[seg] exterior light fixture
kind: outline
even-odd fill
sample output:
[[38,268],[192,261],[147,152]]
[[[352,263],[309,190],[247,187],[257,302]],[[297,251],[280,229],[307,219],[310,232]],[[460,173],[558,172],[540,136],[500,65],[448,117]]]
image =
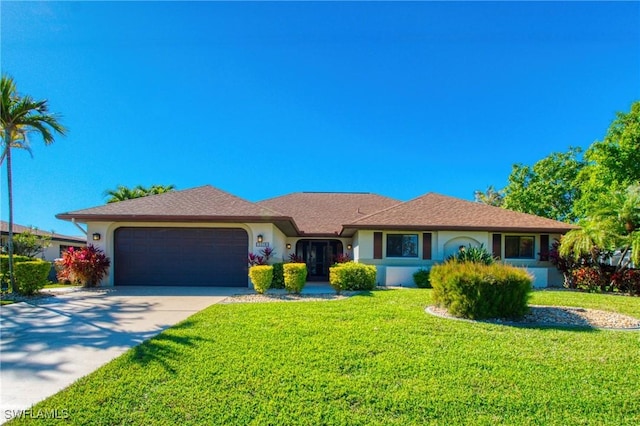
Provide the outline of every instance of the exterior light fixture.
[[93,241],[99,241],[101,238],[101,234],[96,232],[97,233],[93,233],[92,236]]
[[257,241],[258,243],[262,243],[263,241],[263,237],[260,233],[257,237]]
[[289,242],[288,244],[287,242],[286,247],[289,251],[290,250],[292,246]]
[[352,245],[351,244],[347,244],[347,249],[350,250],[352,249]]

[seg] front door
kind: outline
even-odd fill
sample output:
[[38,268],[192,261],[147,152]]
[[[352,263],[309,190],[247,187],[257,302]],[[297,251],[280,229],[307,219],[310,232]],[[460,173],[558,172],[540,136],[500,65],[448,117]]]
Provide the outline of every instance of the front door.
[[329,281],[329,267],[333,265],[336,256],[343,253],[343,248],[342,243],[338,240],[299,240],[296,246],[296,254],[304,260],[307,265],[308,272],[307,277],[307,281]]

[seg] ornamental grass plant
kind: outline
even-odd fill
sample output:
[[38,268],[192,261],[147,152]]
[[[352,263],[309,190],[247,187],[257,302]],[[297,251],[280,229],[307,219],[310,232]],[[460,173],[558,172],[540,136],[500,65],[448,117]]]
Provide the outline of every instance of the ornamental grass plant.
[[450,314],[461,317],[472,319],[505,318],[520,318],[528,312],[527,304],[532,286],[532,278],[524,269],[497,263],[489,265],[479,263],[450,261],[443,264],[434,266],[431,270],[430,279],[433,286],[433,299],[436,304],[447,309]]

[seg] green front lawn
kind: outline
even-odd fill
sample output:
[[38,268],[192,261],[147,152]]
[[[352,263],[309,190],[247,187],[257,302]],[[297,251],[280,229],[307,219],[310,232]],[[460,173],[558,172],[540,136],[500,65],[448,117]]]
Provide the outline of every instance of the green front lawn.
[[[214,305],[141,345],[32,409],[68,409],[70,424],[198,425],[203,424],[300,424],[307,425],[336,424],[549,425],[640,425],[640,332],[575,329],[523,328],[448,320],[427,315],[423,310],[430,302],[430,290],[377,291],[340,301],[322,302]],[[640,318],[640,298],[557,292],[535,292],[531,304],[560,304],[609,309]]]
[[43,287],[43,290],[49,289],[68,288],[73,288],[80,287],[82,286],[78,284],[74,284],[56,283],[50,282]]

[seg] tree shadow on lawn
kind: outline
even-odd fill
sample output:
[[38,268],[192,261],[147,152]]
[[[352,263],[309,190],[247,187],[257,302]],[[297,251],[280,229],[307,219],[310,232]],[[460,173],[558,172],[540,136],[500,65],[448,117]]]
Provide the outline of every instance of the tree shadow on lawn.
[[76,359],[80,356],[99,357],[100,350],[110,350],[119,353],[150,338],[169,326],[160,324],[144,324],[131,327],[131,323],[143,317],[139,313],[151,310],[155,304],[144,302],[124,302],[107,298],[89,297],[68,300],[56,298],[40,299],[33,304],[21,303],[4,306],[1,317],[2,337],[0,341],[0,352],[2,356],[2,370],[14,374],[19,374],[24,377],[31,375],[45,379],[53,372],[73,372],[72,364],[86,362],[86,359]]
[[153,362],[159,363],[165,370],[174,374],[176,370],[172,365],[172,361],[177,361],[181,362],[185,360],[185,349],[189,348],[193,348],[209,340],[199,336],[189,335],[182,335],[181,330],[192,327],[194,323],[192,320],[186,320],[176,326],[163,332],[141,344],[136,346],[132,350],[132,361],[142,366],[146,366]]

